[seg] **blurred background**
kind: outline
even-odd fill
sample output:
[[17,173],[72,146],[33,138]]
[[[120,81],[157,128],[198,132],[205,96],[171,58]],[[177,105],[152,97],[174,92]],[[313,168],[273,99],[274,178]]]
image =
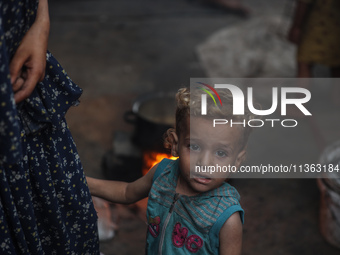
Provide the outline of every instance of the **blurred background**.
[[[169,108],[173,110],[173,105],[166,100],[181,87],[189,86],[190,78],[225,77],[296,77],[295,46],[286,40],[286,35],[291,24],[295,6],[293,0],[242,0],[243,8],[228,8],[207,0],[49,0],[51,24],[49,49],[62,65],[73,81],[84,89],[80,105],[71,109],[67,115],[68,123],[75,140],[86,174],[93,177],[113,179],[132,180],[140,176],[148,158],[158,161],[156,157],[145,152],[163,152],[157,143],[145,148],[143,141],[136,141],[136,133],[141,131],[136,123],[138,119],[132,110],[136,102],[157,98],[151,108]],[[327,242],[320,232],[319,223],[321,195],[315,179],[236,179],[231,181],[241,195],[241,203],[245,211],[243,254],[339,254],[340,250]],[[275,165],[291,159],[303,163],[317,163],[325,148],[340,139],[340,108],[329,99],[332,89],[330,84],[311,87],[312,96],[317,94],[317,100],[313,100],[313,120],[299,120],[299,127],[288,135],[282,135],[282,131],[265,128],[254,132],[250,140],[247,164],[256,164],[265,158]],[[143,254],[147,227],[145,217],[146,201],[130,206],[97,204],[101,224],[105,231],[113,230],[107,240],[101,242],[101,251],[106,255]],[[330,77],[327,67],[319,65],[312,71],[316,77]],[[142,138],[149,135],[142,132],[137,135]],[[164,102],[160,107],[156,100]],[[338,221],[331,224],[340,226]]]

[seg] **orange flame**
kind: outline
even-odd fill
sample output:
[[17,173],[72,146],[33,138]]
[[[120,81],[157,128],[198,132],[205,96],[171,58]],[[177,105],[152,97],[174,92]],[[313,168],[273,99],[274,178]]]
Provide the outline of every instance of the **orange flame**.
[[158,163],[163,159],[166,158],[170,159],[175,160],[178,158],[166,153],[162,153],[151,151],[152,152],[148,151],[150,152],[145,152],[143,156],[143,166],[142,172],[144,176],[152,167]]

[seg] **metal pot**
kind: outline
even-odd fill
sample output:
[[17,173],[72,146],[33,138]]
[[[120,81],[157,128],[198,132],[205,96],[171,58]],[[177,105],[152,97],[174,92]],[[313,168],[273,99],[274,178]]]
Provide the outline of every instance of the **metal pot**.
[[133,137],[133,142],[138,146],[144,149],[161,151],[163,149],[163,135],[169,128],[174,127],[175,121],[175,93],[171,92],[159,92],[145,95],[137,99],[132,106],[132,110],[125,113],[124,117],[125,121],[135,126],[135,129]]

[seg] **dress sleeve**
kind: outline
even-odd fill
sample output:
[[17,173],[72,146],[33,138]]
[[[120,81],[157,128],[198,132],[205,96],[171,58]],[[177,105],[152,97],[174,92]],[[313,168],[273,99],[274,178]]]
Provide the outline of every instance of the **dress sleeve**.
[[165,158],[159,163],[159,164],[154,174],[152,182],[154,182],[160,175],[166,167],[172,160]]

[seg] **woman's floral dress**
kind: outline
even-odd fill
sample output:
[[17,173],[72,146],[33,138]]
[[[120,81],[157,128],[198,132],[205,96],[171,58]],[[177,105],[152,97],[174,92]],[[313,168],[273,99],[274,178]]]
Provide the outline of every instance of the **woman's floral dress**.
[[97,230],[97,218],[78,154],[75,145],[64,118],[66,112],[70,106],[75,105],[82,92],[80,88],[73,83],[53,56],[48,51],[45,79],[37,85],[30,97],[20,104],[15,104],[9,76],[9,64],[22,38],[34,21],[38,4],[37,0],[8,0],[0,2],[0,255],[21,254],[46,255],[87,254],[92,255],[99,254]]

